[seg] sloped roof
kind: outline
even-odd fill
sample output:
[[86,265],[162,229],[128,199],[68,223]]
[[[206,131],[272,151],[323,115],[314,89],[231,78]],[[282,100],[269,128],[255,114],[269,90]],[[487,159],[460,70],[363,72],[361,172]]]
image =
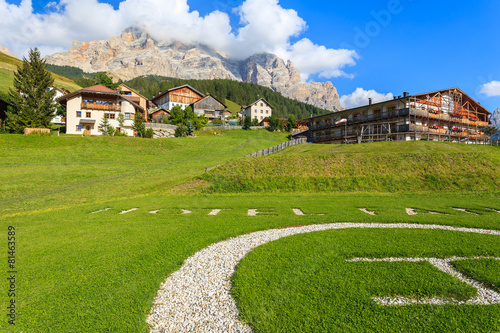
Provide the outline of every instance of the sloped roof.
[[119,87],[122,86],[138,95],[143,98],[147,101],[149,101],[146,97],[139,93],[137,90],[133,89],[126,85],[122,83],[122,84],[119,85]]
[[126,100],[138,108],[144,111],[144,108],[132,100],[120,94],[119,92],[102,85],[98,84],[93,86],[81,89],[65,95],[56,100],[61,103],[73,97],[81,94],[85,92],[90,93],[108,96],[114,96]]
[[266,103],[270,108],[271,106],[271,109],[274,109],[274,107],[268,102],[263,98],[261,98],[252,103],[246,106],[242,106],[242,109],[245,109],[252,106],[257,104],[258,102],[262,101]]
[[202,101],[208,98],[212,98],[222,105],[223,105],[226,110],[227,108],[227,106],[222,102],[215,97],[209,94],[193,103],[190,105],[193,105]]
[[117,91],[100,84],[96,85],[84,88],[79,91],[88,91],[96,92],[115,93],[120,93]]
[[189,85],[187,84],[184,85],[180,86],[169,89],[164,92],[160,93],[158,96],[154,96],[152,99],[152,101],[156,100],[169,93],[169,92],[185,88],[187,88],[191,90],[201,96],[202,98],[206,96]]

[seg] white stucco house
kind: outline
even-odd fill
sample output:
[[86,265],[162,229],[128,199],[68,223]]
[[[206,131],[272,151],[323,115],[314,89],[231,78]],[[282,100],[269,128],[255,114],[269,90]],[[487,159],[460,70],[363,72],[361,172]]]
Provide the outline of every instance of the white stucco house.
[[[145,112],[143,107],[116,91],[101,85],[95,85],[63,96],[58,99],[59,103],[66,108],[66,134],[73,134],[102,135],[100,128],[100,124],[104,118],[108,119],[112,127],[119,128],[123,132],[130,136],[134,136],[133,124],[136,114],[143,116]],[[121,129],[117,119],[120,113],[124,115],[124,124]]]
[[266,118],[272,116],[272,110],[275,108],[263,98],[260,99],[251,104],[247,106],[242,106],[242,113],[243,117],[250,115],[252,120],[256,119],[260,122]]

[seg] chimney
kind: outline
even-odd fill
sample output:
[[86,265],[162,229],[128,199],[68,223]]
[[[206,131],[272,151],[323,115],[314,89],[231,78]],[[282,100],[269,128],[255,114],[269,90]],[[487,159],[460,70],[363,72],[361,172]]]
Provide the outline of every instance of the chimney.
[[409,95],[409,92],[404,92],[403,95],[405,97],[409,97],[410,93]]
[[401,95],[400,96],[399,94],[398,99],[401,99]]
[[393,96],[393,99],[396,100],[397,98],[397,96]]
[[373,104],[372,103],[372,98],[369,98],[368,101],[369,101],[369,105]]

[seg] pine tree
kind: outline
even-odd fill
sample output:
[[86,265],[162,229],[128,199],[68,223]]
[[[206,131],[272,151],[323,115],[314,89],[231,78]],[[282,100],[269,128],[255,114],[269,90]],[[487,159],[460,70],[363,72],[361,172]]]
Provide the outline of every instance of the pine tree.
[[9,88],[9,94],[11,102],[13,106],[7,113],[7,123],[10,130],[17,133],[22,132],[26,127],[33,128],[50,128],[51,124],[57,104],[54,100],[56,89],[50,89],[53,85],[54,79],[46,69],[46,63],[41,57],[40,51],[36,48],[29,51],[28,59],[23,58],[23,66],[18,68],[14,75],[13,89]]

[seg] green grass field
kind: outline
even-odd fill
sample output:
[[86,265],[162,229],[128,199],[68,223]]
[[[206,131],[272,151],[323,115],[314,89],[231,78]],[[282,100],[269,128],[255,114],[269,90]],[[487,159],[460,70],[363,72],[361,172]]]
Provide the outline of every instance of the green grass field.
[[469,191],[476,192],[497,191],[500,187],[500,148],[496,147],[430,142],[386,142],[358,145],[299,145],[267,157],[241,160],[224,166],[212,173],[200,177],[212,184],[206,191],[223,193],[252,192],[294,192],[299,191],[313,193],[318,192],[390,192],[397,193]]
[[226,99],[224,103],[228,108],[228,110],[232,112],[233,116],[236,116],[236,113],[241,110],[241,106],[239,105],[238,104]]
[[[160,284],[191,255],[215,242],[254,231],[291,226],[338,222],[372,222],[434,224],[500,230],[499,214],[491,209],[500,210],[499,191],[428,192],[402,191],[398,193],[380,192],[301,191],[282,193],[265,189],[255,193],[208,193],[203,167],[222,166],[208,173],[215,174],[251,163],[252,167],[259,167],[258,161],[270,158],[243,158],[249,153],[285,141],[285,134],[234,130],[218,135],[206,133],[200,137],[157,140],[74,136],[49,137],[0,135],[0,228],[4,233],[4,250],[0,258],[4,264],[0,287],[0,331],[31,332],[148,332],[146,318]],[[345,260],[354,257],[417,256],[439,257],[479,255],[500,256],[500,237],[429,230],[373,230],[328,231],[288,237],[257,248],[241,262],[234,277],[234,292],[244,319],[257,331],[380,331],[380,325],[399,331],[500,331],[500,306],[441,306],[419,305],[397,308],[382,307],[374,304],[369,297],[389,295],[452,297],[465,300],[476,291],[424,263],[350,263]],[[7,237],[9,226],[16,228],[16,327],[7,323],[8,285]],[[491,285],[498,284],[498,263],[475,261],[458,269]],[[484,164],[489,167],[499,152],[490,147],[457,146],[452,148],[488,157]],[[300,151],[329,148],[324,146],[302,145],[273,156],[301,156]],[[423,143],[413,149],[449,151],[447,145],[427,146]],[[249,208],[272,213],[248,217]],[[215,217],[207,214],[213,209],[225,209]],[[412,217],[405,212],[408,206],[419,213]],[[298,207],[307,215],[297,216],[293,210]],[[365,208],[376,213],[373,217],[358,209]],[[363,146],[352,146],[352,155]],[[412,150],[410,144],[397,149]],[[137,207],[126,215],[118,213]],[[467,209],[468,213],[453,208]],[[183,209],[193,213],[182,214]]]

